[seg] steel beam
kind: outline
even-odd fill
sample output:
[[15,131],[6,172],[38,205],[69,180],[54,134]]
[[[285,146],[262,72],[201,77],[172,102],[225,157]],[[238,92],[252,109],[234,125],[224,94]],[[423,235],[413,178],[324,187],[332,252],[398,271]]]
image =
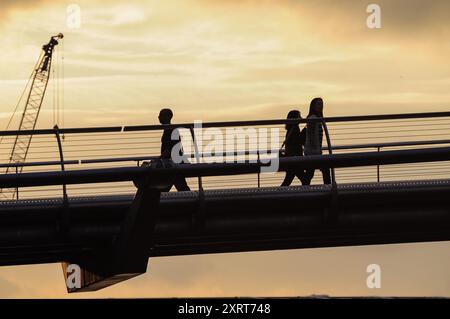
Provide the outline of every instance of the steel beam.
[[[7,188],[56,185],[130,181],[147,176],[151,179],[163,180],[178,174],[187,177],[236,175],[258,173],[262,167],[268,166],[267,163],[239,163],[183,164],[169,168],[143,167],[130,167],[65,171],[66,172],[57,171],[34,173],[8,174],[0,175],[0,188]],[[336,168],[394,164],[446,161],[450,160],[450,147],[374,152],[364,152],[328,155],[307,156],[279,158],[279,170],[282,171],[291,168],[312,168],[325,167]]]
[[[154,238],[142,240],[140,244],[145,246],[148,256],[166,256],[190,254],[318,247],[331,247],[345,245],[381,244],[424,241],[450,240],[450,181],[376,183],[355,185],[339,185],[338,221],[332,225],[325,223],[324,212],[330,205],[329,186],[298,187],[213,191],[206,191],[204,200],[205,222],[202,228],[192,226],[192,216],[198,207],[196,199],[198,194],[193,192],[168,193],[161,197],[160,210],[156,216]],[[112,240],[119,235],[125,217],[131,206],[132,198],[100,197],[96,199],[72,200],[70,205],[73,221],[67,237],[64,242],[55,230],[54,221],[59,206],[55,202],[53,212],[49,210],[50,205],[44,201],[40,208],[29,204],[4,205],[0,210],[0,265],[75,260],[82,255],[81,251],[90,252],[95,255],[111,246]]]

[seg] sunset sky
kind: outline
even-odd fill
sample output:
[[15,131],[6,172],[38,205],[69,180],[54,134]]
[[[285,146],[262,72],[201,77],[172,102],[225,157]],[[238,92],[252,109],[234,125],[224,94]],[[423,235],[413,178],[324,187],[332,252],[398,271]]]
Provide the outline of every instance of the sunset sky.
[[[316,96],[324,97],[326,115],[342,115],[450,111],[450,0],[392,0],[279,0],[275,1],[195,0],[138,1],[94,0],[55,1],[49,0],[2,0],[0,4],[0,127],[4,128],[25,85],[42,45],[59,32],[64,33],[65,89],[64,126],[86,126],[154,124],[161,107],[171,106],[175,113],[174,122],[201,120],[228,120],[282,118],[294,106],[306,114],[309,101]],[[338,295],[437,295],[450,296],[450,243],[428,243],[426,244],[379,246],[161,258],[150,259],[147,274],[96,293],[81,294],[76,297],[231,296],[240,295],[279,296],[321,294]],[[66,297],[61,265],[0,267],[0,297]],[[372,291],[366,287],[366,267],[374,262],[382,266],[382,289]],[[372,2],[381,6],[382,29],[368,29],[366,7]],[[74,3],[81,7],[81,28],[72,30],[67,24],[67,6]],[[52,126],[52,101],[53,87],[51,83],[38,126]]]

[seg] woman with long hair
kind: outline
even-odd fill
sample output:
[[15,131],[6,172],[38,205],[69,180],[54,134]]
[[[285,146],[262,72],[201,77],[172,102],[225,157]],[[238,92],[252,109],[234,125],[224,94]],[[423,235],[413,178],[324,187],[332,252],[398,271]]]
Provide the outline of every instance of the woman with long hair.
[[[286,129],[286,136],[284,144],[285,150],[284,156],[288,157],[295,156],[303,156],[303,146],[305,142],[305,128],[301,131],[298,123],[287,123],[285,127]],[[291,169],[286,171],[286,175],[284,180],[280,186],[290,186],[295,176],[301,181],[302,185],[307,181],[305,173],[303,169]],[[288,113],[287,118],[288,120],[301,119],[300,111],[296,110],[292,110]]]
[[[306,128],[306,136],[304,152],[305,155],[322,155],[323,126],[321,121],[308,121]],[[323,102],[322,98],[314,98],[310,104],[310,109],[307,118],[312,120],[317,119],[323,118]],[[331,184],[331,176],[329,168],[320,168],[322,173],[323,179],[324,184]],[[310,185],[311,181],[314,177],[315,169],[307,169],[305,173],[306,177],[306,184]]]

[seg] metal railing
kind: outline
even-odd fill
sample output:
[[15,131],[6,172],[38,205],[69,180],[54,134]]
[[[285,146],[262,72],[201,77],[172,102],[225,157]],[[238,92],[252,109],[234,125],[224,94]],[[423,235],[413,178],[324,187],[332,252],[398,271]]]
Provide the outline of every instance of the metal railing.
[[[241,157],[248,161],[251,159],[257,161],[268,154],[277,154],[278,148],[262,148],[258,146],[245,144],[246,149],[216,154],[203,153],[196,144],[195,122],[168,126],[154,125],[50,129],[28,131],[0,131],[0,136],[4,136],[4,141],[0,147],[2,155],[8,147],[8,138],[13,138],[17,135],[34,135],[28,162],[7,164],[7,158],[2,158],[0,167],[23,167],[25,172],[37,172],[54,171],[57,166],[67,171],[90,168],[137,166],[143,161],[155,160],[159,157],[160,135],[164,128],[178,128],[185,129],[196,151],[192,153],[187,152],[187,157],[194,159],[198,162],[207,158],[234,157]],[[424,148],[450,144],[450,112],[374,115],[323,118],[329,128],[329,146],[322,148],[331,153],[359,152],[373,149],[378,152],[391,149]],[[440,163],[423,163],[395,165],[382,170],[378,164],[374,173],[364,168],[337,169],[335,179],[340,182],[376,181],[398,179],[433,177],[445,177],[450,175],[450,165],[447,161]],[[260,187],[280,184],[283,173],[269,175],[258,172],[253,183],[250,176],[215,178],[197,178],[197,189],[226,188],[255,186]],[[284,120],[266,120],[202,123],[202,129],[215,128],[219,129],[259,127],[278,128],[280,132],[279,140],[281,144],[285,130],[281,126],[294,123],[305,124],[307,120]],[[116,184],[77,187],[70,185],[64,193],[70,193],[74,196],[91,193],[100,194],[116,194],[133,191],[132,183]],[[36,189],[22,189],[20,198],[58,196],[57,189],[42,188]],[[19,188],[14,190],[19,195]]]

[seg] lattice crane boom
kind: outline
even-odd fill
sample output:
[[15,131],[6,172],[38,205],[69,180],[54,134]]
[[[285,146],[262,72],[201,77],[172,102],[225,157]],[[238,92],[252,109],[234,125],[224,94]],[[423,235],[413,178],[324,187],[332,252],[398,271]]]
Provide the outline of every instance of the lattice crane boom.
[[[43,101],[49,80],[52,60],[53,51],[59,40],[63,38],[63,34],[59,33],[58,35],[52,36],[49,42],[42,47],[42,51],[38,61],[37,66],[33,71],[31,85],[27,98],[18,129],[19,131],[30,130],[34,130],[36,125]],[[28,153],[29,148],[31,143],[32,135],[17,135],[14,142],[10,155],[9,160],[10,163],[21,163],[25,161]],[[23,167],[8,167],[6,170],[6,174],[11,173],[22,172]],[[13,198],[16,196],[14,192],[7,192],[6,189],[0,189],[0,193],[4,195],[11,193]]]

